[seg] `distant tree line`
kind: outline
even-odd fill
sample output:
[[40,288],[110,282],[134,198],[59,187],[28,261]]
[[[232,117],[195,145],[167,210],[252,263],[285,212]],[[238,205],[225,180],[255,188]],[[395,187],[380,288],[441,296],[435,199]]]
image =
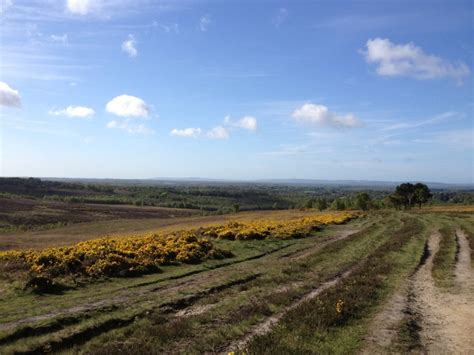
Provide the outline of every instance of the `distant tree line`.
[[203,214],[226,214],[240,211],[261,210],[305,209],[312,208],[322,211],[327,209],[336,210],[356,209],[363,210],[388,208],[407,209],[428,203],[433,204],[447,203],[474,204],[474,189],[456,190],[441,189],[430,191],[427,185],[420,183],[402,183],[393,190],[387,188],[347,186],[315,186],[293,185],[249,184],[240,183],[230,184],[162,184],[146,185],[143,181],[122,183],[94,183],[90,180],[81,182],[73,181],[52,181],[33,178],[0,178],[0,196],[14,198],[21,197],[69,203],[128,204],[139,206],[154,206],[193,209],[201,210]]

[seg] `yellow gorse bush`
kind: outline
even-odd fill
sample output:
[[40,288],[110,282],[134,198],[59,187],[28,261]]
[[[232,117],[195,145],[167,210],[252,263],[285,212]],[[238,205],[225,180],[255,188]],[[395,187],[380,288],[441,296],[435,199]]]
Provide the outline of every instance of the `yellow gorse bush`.
[[233,256],[229,251],[222,250],[214,246],[210,239],[217,238],[234,240],[263,239],[271,236],[278,238],[294,238],[306,236],[323,225],[344,223],[357,215],[352,212],[335,212],[287,221],[259,221],[242,223],[236,222],[188,230],[183,230],[171,233],[150,234],[118,238],[103,238],[81,242],[73,246],[35,250],[0,252],[0,262],[6,263],[10,262],[14,263],[23,262],[33,274],[53,278],[66,275],[83,275],[91,277],[110,276],[128,276],[149,273],[158,271],[160,265],[167,265],[175,263],[196,263],[208,258],[223,258]]
[[474,205],[441,205],[437,206],[429,206],[424,208],[419,212],[425,212],[452,213],[474,213]]
[[354,212],[332,212],[299,219],[295,220],[283,221],[266,220],[242,223],[238,222],[230,222],[226,224],[207,227],[203,230],[202,235],[214,238],[235,240],[260,239],[264,239],[270,235],[281,238],[297,238],[306,236],[313,231],[318,229],[322,226],[329,224],[339,224],[344,223],[358,215]]

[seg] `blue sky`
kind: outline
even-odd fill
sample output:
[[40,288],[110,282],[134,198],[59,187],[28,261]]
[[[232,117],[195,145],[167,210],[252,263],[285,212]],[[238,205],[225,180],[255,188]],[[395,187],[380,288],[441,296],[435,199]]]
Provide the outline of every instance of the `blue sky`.
[[117,178],[196,177],[235,179],[286,178],[385,180],[417,180],[465,183],[474,181],[473,66],[474,38],[471,1],[204,1],[99,0],[0,0],[0,175],[5,176],[37,176]]

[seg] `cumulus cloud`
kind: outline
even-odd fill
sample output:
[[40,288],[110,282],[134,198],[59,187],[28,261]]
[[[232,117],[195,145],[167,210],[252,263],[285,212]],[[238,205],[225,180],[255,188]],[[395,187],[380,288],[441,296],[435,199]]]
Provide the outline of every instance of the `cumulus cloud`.
[[13,4],[12,1],[13,0],[0,0],[0,13],[2,13],[9,7]]
[[277,15],[274,17],[273,16],[272,22],[274,26],[278,28],[284,22],[285,22],[288,16],[288,10],[285,8],[280,8],[278,11]]
[[207,132],[207,136],[212,139],[228,139],[230,136],[228,129],[222,126],[216,126],[209,131]]
[[118,116],[125,117],[140,117],[145,118],[149,116],[150,110],[148,106],[145,101],[140,98],[134,96],[126,95],[121,95],[116,97],[111,100],[106,104],[106,108],[107,112],[111,113]]
[[129,34],[127,39],[122,43],[121,47],[122,51],[126,53],[128,56],[132,58],[137,56],[138,52],[136,48],[136,41],[135,37],[131,34]]
[[351,113],[343,115],[337,114],[330,111],[327,106],[307,103],[296,109],[292,114],[293,119],[299,122],[304,123],[317,124],[323,126],[327,126],[339,128],[352,128],[360,126],[361,122]]
[[232,121],[230,117],[228,115],[224,120],[225,124],[226,124],[230,126],[247,130],[255,132],[257,129],[257,120],[255,117],[251,116],[245,116],[240,119],[236,121]]
[[402,44],[394,44],[388,39],[374,38],[376,39],[369,39],[366,44],[366,49],[363,53],[368,63],[373,63],[377,64],[377,73],[382,76],[405,76],[419,79],[452,78],[459,84],[462,84],[462,79],[470,74],[470,68],[463,62],[452,63],[439,57],[425,53],[421,48],[416,46],[412,43]]
[[200,136],[202,132],[200,128],[192,128],[178,129],[174,128],[170,133],[172,136],[185,137],[196,138]]
[[94,6],[98,4],[98,0],[67,0],[66,5],[67,10],[72,13],[75,14],[81,15],[85,15],[91,12],[92,12]]
[[67,108],[63,109],[53,109],[49,111],[49,114],[57,116],[77,117],[80,118],[88,118],[92,117],[95,113],[96,112],[92,109],[87,107],[81,106],[68,106]]
[[4,82],[0,82],[0,106],[13,107],[21,107],[21,98],[19,94],[19,91],[17,90],[12,89],[9,85]]
[[206,14],[200,18],[199,25],[200,30],[204,32],[207,31],[208,28],[212,21],[210,15]]
[[128,119],[125,120],[120,122],[120,121],[113,120],[108,122],[107,124],[107,128],[114,129],[120,129],[132,134],[139,134],[146,135],[153,134],[154,132],[155,131],[147,127],[143,124],[137,124],[132,122]]

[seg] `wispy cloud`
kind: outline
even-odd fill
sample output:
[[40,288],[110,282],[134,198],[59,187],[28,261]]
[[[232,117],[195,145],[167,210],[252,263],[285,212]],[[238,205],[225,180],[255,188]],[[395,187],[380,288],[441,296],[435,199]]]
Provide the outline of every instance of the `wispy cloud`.
[[67,44],[68,42],[68,36],[65,32],[65,34],[59,35],[54,34],[50,35],[50,37],[51,41],[56,42],[62,43],[63,44]]
[[199,128],[192,128],[178,129],[174,128],[170,133],[170,135],[174,136],[190,138],[196,138],[200,136],[202,132],[203,131]]
[[230,116],[226,116],[224,120],[225,125],[236,128],[238,128],[246,130],[255,132],[257,129],[257,120],[255,117],[251,116],[245,116],[240,119],[233,121]]
[[130,119],[126,119],[122,121],[113,120],[108,122],[107,124],[107,128],[114,129],[118,129],[123,130],[131,134],[135,134],[148,135],[153,134],[155,133],[153,129],[148,128],[145,124],[141,123],[135,123],[130,120]]
[[98,9],[102,1],[98,0],[67,0],[66,3],[66,9],[70,12],[74,14],[82,15],[86,15],[91,12]]
[[129,34],[126,40],[122,43],[121,47],[122,51],[126,53],[130,58],[135,58],[138,54],[138,50],[136,49],[136,45],[137,43],[135,37],[131,34]]
[[222,126],[216,126],[207,132],[207,136],[212,139],[227,140],[230,136],[228,129]]
[[458,115],[456,112],[446,112],[433,117],[426,120],[414,122],[405,122],[399,123],[382,128],[383,131],[388,131],[404,129],[417,128],[423,126],[432,124],[446,120],[450,118],[452,118]]
[[13,4],[12,0],[0,0],[0,13],[2,13]]
[[91,108],[83,106],[69,106],[64,109],[53,109],[48,112],[50,115],[59,116],[75,117],[80,118],[85,118],[87,119],[92,117],[95,113],[95,111]]
[[204,32],[208,30],[208,28],[212,22],[211,17],[209,14],[206,14],[201,17],[199,21],[199,29]]
[[277,13],[272,19],[272,22],[275,27],[278,28],[285,22],[288,16],[288,10],[285,8],[280,8]]
[[278,150],[271,151],[259,153],[259,155],[264,156],[280,157],[283,156],[292,156],[299,155],[308,151],[309,145],[290,145],[282,144]]

